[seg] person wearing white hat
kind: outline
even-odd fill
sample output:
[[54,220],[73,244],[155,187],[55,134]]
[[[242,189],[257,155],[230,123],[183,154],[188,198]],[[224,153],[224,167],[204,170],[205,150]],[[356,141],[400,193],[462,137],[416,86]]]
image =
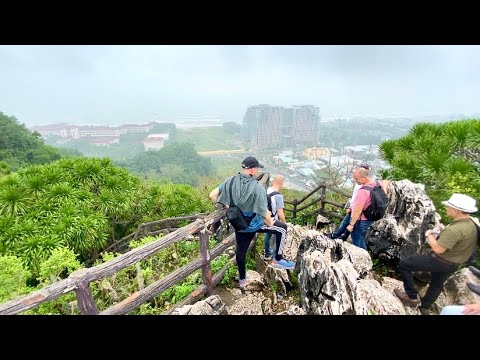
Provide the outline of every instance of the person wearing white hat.
[[[427,230],[425,234],[427,242],[433,251],[429,254],[415,255],[400,261],[398,268],[403,280],[404,291],[395,288],[394,293],[405,305],[413,307],[420,305],[421,314],[428,314],[428,310],[438,297],[443,288],[443,284],[450,275],[456,271],[459,265],[466,262],[476,250],[477,244],[477,229],[469,214],[478,211],[475,199],[463,194],[453,194],[450,199],[442,202],[446,207],[447,214],[453,221],[438,233],[433,230]],[[418,292],[414,283],[412,271],[431,272],[431,280],[425,295],[422,299],[418,301]]]

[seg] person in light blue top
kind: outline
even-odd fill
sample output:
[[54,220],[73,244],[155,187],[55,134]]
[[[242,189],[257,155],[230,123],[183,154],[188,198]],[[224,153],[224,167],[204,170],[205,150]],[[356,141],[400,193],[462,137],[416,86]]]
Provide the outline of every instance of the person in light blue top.
[[[259,171],[259,169],[264,167],[256,158],[249,156],[242,161],[242,171],[235,176],[227,179],[212,191],[209,196],[214,203],[218,203],[228,206],[233,202],[243,213],[247,217],[251,218],[249,226],[243,230],[239,231],[235,231],[236,241],[236,258],[239,274],[239,284],[241,288],[245,288],[248,284],[246,277],[245,261],[248,248],[256,232],[274,234],[276,239],[276,249],[275,258],[271,261],[274,266],[285,269],[294,269],[296,263],[284,259],[282,255],[287,233],[287,228],[286,224],[272,218],[271,213],[268,209],[266,191],[258,182],[255,178]],[[232,199],[230,199],[229,185],[232,180]]]

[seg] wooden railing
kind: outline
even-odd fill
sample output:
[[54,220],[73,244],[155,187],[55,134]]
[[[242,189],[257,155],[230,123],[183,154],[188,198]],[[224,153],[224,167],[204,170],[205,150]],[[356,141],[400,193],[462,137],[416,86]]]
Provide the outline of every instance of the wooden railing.
[[[325,205],[329,204],[342,209],[346,203],[341,203],[330,200],[326,197],[327,190],[337,193],[349,199],[353,195],[345,191],[325,182],[321,182],[316,188],[299,200],[295,199],[292,201],[285,201],[285,203],[293,206],[292,210],[288,208],[283,209],[288,212],[292,213],[292,219],[296,219],[299,213],[307,208],[314,207],[314,210],[308,213],[302,214],[307,217],[320,214],[329,217],[335,217],[340,219],[344,216],[336,212],[325,210]],[[301,206],[308,199],[313,195],[319,193],[319,197],[313,200],[308,204]],[[314,205],[319,203],[318,207]]]
[[[216,222],[225,216],[226,209],[220,209],[208,215],[202,214],[172,219],[167,219],[141,224],[135,233],[129,235],[115,244],[119,245],[131,240],[157,234],[165,230],[157,228],[162,224],[169,226],[176,221],[196,219],[194,222],[173,231],[155,241],[129,251],[107,262],[93,267],[85,268],[75,271],[66,278],[37,291],[0,304],[0,315],[15,314],[34,308],[45,302],[54,300],[71,291],[75,292],[79,309],[82,314],[94,315],[98,314],[103,315],[126,314],[137,308],[142,304],[183,280],[195,271],[201,269],[203,283],[177,306],[181,306],[197,300],[203,294],[210,294],[213,288],[223,277],[228,268],[229,262],[212,277],[210,264],[212,260],[224,253],[226,249],[233,245],[235,237],[233,233],[210,251],[208,226]],[[97,281],[114,274],[155,254],[165,248],[194,234],[199,234],[200,250],[200,257],[171,273],[163,278],[132,294],[122,301],[100,312],[92,295],[90,285],[93,281]],[[270,173],[262,173],[257,178],[263,187],[268,188]],[[230,262],[234,260],[232,256]]]

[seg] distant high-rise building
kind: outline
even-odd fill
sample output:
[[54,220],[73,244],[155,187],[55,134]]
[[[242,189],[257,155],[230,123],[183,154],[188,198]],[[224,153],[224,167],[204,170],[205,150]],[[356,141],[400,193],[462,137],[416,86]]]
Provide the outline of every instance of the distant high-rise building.
[[312,105],[293,106],[292,108],[287,108],[262,104],[249,107],[244,117],[242,127],[242,137],[244,142],[250,146],[259,149],[280,148],[289,147],[296,144],[315,145],[318,143],[319,113],[319,108]]

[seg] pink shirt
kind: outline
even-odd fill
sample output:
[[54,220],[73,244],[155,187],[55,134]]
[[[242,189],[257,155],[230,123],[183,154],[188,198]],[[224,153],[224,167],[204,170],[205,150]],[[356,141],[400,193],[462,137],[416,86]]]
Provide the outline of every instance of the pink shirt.
[[[364,210],[371,204],[371,200],[370,191],[367,189],[359,189],[359,190],[355,199],[351,207],[353,210],[358,204],[362,205],[362,210]],[[362,186],[366,185],[369,186],[375,186],[375,182],[373,179],[371,182],[363,184]],[[368,220],[367,219],[362,212],[360,219],[361,220],[363,221]]]

